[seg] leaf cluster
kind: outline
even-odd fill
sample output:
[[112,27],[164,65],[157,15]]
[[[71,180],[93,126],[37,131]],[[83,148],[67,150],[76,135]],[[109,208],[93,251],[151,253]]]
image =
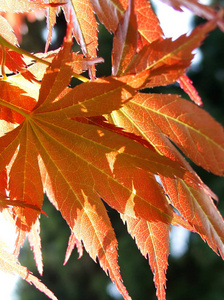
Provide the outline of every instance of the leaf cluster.
[[[218,198],[202,181],[184,157],[187,157],[206,170],[220,176],[224,174],[224,140],[223,127],[201,108],[203,102],[186,74],[193,57],[192,51],[199,47],[208,34],[217,27],[224,31],[223,11],[200,4],[194,0],[164,0],[180,11],[183,5],[208,21],[194,29],[190,35],[184,35],[175,40],[164,37],[158,20],[148,0],[62,1],[16,1],[2,0],[0,10],[6,17],[0,16],[0,50],[1,68],[0,89],[0,210],[16,226],[17,236],[14,254],[9,254],[1,243],[1,268],[6,272],[19,274],[23,279],[33,284],[52,299],[56,299],[53,293],[26,269],[20,265],[17,257],[27,235],[39,273],[43,273],[39,216],[44,213],[42,209],[44,192],[66,221],[71,231],[65,258],[66,264],[75,246],[81,258],[85,248],[94,261],[98,260],[101,267],[116,285],[124,299],[131,299],[123,283],[118,264],[117,240],[105,207],[104,201],[118,212],[142,254],[148,261],[153,273],[158,300],[165,300],[166,276],[169,251],[169,233],[171,225],[182,226],[200,235],[217,254],[224,258],[224,225],[223,220],[214,203]],[[7,13],[27,13],[36,9],[46,10],[48,34],[45,52],[32,54],[20,48],[16,37],[7,20]],[[98,26],[94,13],[109,32],[114,34],[113,40],[111,76],[96,78],[97,63],[103,63],[103,59],[97,56],[97,34]],[[67,23],[67,31],[62,47],[53,51],[47,51],[59,8],[64,12]],[[191,100],[185,100],[180,95],[146,93],[144,89],[176,83],[187,93]],[[80,45],[82,54],[71,51],[74,37]],[[81,82],[71,89],[70,82],[75,77]],[[83,75],[87,69],[88,78]]]

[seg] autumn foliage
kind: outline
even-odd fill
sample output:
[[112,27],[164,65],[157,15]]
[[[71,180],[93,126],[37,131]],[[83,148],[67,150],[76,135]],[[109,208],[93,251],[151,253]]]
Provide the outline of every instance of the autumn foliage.
[[[218,26],[224,32],[223,11],[200,4],[195,0],[163,0],[180,11],[183,5],[199,16],[207,19],[205,23],[195,28],[190,35],[184,35],[174,41],[164,37],[158,20],[148,0],[127,0],[105,1],[85,0],[81,1],[39,0],[2,0],[0,6],[0,54],[1,68],[0,89],[0,205],[1,213],[13,223],[17,231],[17,238],[13,255],[1,244],[0,267],[4,271],[18,274],[53,299],[58,298],[24,267],[20,265],[17,257],[27,235],[39,272],[43,273],[39,218],[42,213],[43,193],[47,195],[49,200],[61,213],[71,231],[65,260],[65,264],[75,246],[81,255],[84,247],[94,261],[98,259],[100,266],[110,277],[125,299],[131,299],[123,283],[117,260],[118,243],[105,207],[104,202],[117,211],[126,225],[129,233],[135,240],[140,251],[148,260],[153,273],[158,299],[165,300],[166,274],[169,251],[169,233],[171,225],[179,225],[199,234],[217,254],[224,258],[224,222],[214,203],[218,198],[201,180],[181,153],[206,170],[222,177],[224,172],[224,140],[223,127],[201,108],[202,102],[186,73],[193,57],[192,51],[199,46],[210,32]],[[28,13],[37,9],[46,10],[48,34],[45,53],[31,54],[20,48],[16,37],[7,20],[7,13]],[[97,63],[104,63],[97,55],[97,24],[95,13],[101,23],[113,34],[112,67],[111,76],[96,79]],[[67,22],[67,33],[62,46],[54,51],[47,52],[59,8],[64,12]],[[180,95],[145,93],[146,88],[169,85],[176,82],[188,94],[192,101],[183,99]],[[74,42],[80,43],[82,53],[73,53],[71,49]],[[72,77],[78,78],[81,82],[73,88],[69,87]],[[89,77],[81,75],[86,70]]]

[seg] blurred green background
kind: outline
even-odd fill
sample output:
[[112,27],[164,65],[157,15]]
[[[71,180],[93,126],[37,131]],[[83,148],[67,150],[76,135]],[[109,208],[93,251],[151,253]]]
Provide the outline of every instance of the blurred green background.
[[[63,266],[64,258],[70,233],[68,227],[58,211],[45,199],[43,209],[49,217],[41,215],[41,232],[44,269],[44,273],[41,279],[55,294],[61,300],[105,300],[122,299],[119,295],[114,292],[110,280],[96,263],[85,253],[80,260],[75,249],[67,265]],[[170,255],[167,276],[167,300],[224,300],[224,262],[195,234],[190,234],[187,251],[180,257]],[[204,102],[204,108],[216,119],[224,125],[224,34],[217,29],[209,35],[201,47],[202,61],[198,66],[188,73]],[[141,255],[132,239],[126,232],[126,228],[115,211],[107,207],[108,212],[117,235],[119,246],[119,262],[124,282],[133,300],[156,299],[152,273],[147,261]],[[42,36],[43,31],[46,26],[45,21],[38,21],[31,23],[27,22],[29,33],[23,37],[22,47],[28,51],[43,52],[45,42]],[[100,24],[99,39],[99,50],[98,55],[105,59],[105,64],[97,65],[97,77],[110,75],[112,36]],[[194,165],[196,171],[202,179],[218,196],[220,200],[218,207],[224,216],[224,183],[223,179],[208,173]],[[20,300],[45,300],[49,298],[22,280],[17,283],[16,294]],[[27,245],[21,250],[20,262],[38,277],[32,253]],[[56,42],[52,43],[50,49],[54,49],[59,47],[65,34],[66,26],[63,15],[60,14],[54,31],[58,34]],[[177,86],[169,87],[169,91],[179,93]],[[194,19],[195,25],[202,21],[198,18]]]

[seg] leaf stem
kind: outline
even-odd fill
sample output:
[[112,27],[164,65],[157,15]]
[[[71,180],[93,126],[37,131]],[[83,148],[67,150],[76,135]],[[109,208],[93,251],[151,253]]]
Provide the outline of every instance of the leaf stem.
[[7,78],[5,71],[5,66],[6,54],[5,47],[6,46],[2,45],[2,52],[3,52],[1,65],[1,69],[2,75],[4,80],[8,79]]
[[[19,48],[12,44],[6,40],[1,36],[0,37],[0,45],[2,45],[3,52],[2,67],[2,74],[4,79],[6,79],[7,78],[4,70],[5,60],[5,47],[11,49],[16,52],[31,58],[32,59],[49,66],[51,65],[51,63],[36,56],[32,54],[21,48]],[[79,74],[74,73],[73,76],[74,77],[83,82],[88,82],[89,80],[89,79]]]
[[79,74],[75,73],[74,72],[72,76],[83,82],[88,82],[89,80],[89,79]]
[[8,102],[2,101],[2,99],[0,99],[0,105],[1,105],[10,109],[17,112],[26,118],[28,118],[30,113],[30,111],[24,110]]
[[3,47],[5,46],[9,48],[10,49],[11,49],[16,52],[27,56],[35,60],[40,62],[41,63],[48,65],[50,65],[50,63],[49,62],[37,57],[37,56],[34,55],[21,48],[19,48],[15,46],[6,40],[1,36],[0,37],[0,43]]

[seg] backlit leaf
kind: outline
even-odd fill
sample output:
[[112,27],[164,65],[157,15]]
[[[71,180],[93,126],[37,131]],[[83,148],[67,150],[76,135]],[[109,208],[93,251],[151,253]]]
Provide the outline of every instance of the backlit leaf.
[[[69,3],[64,6],[63,7],[67,20],[70,20],[70,13],[72,17],[73,32],[75,37],[77,41],[80,45],[84,55],[89,59],[95,58],[97,56],[96,51],[98,46],[97,33],[97,23],[94,14],[92,6],[89,0],[84,0],[86,1],[81,0],[77,1],[78,0],[70,0]],[[90,76],[95,77],[95,70],[94,66],[89,67],[90,72]]]
[[179,83],[181,88],[189,95],[190,99],[198,105],[201,106],[203,105],[201,98],[198,94],[198,93],[192,84],[192,81],[184,74],[177,80]]
[[[95,125],[75,121],[70,117],[94,116],[99,106],[100,114],[109,113],[124,101],[130,100],[136,93],[136,89],[140,87],[148,76],[148,72],[139,75],[116,78],[109,77],[104,80],[84,83],[64,94],[58,84],[63,77],[62,85],[67,92],[68,79],[72,74],[65,69],[72,57],[66,54],[68,50],[64,47],[47,70],[42,82],[37,105],[29,111],[15,103],[6,104],[10,94],[10,89],[14,89],[13,85],[7,84],[9,94],[2,92],[2,105],[21,113],[24,118],[20,126],[0,138],[1,170],[9,163],[15,152],[16,155],[9,168],[9,194],[12,199],[20,199],[39,208],[39,212],[28,207],[13,208],[13,213],[17,226],[23,230],[30,231],[41,210],[43,198],[42,193],[44,187],[50,200],[61,212],[80,243],[82,241],[86,249],[94,260],[98,258],[100,265],[116,284],[125,299],[130,299],[122,283],[117,262],[117,242],[104,206],[99,195],[111,206],[131,217],[141,217],[147,220],[158,220],[168,223],[172,222],[173,212],[166,199],[160,186],[151,173],[158,173],[169,177],[179,176],[184,179],[189,173],[178,164],[133,140]],[[34,252],[41,272],[41,266],[38,242]],[[151,182],[152,186],[151,193],[146,193],[146,189],[142,189],[143,179],[146,186]],[[39,154],[45,167],[45,174],[40,169]],[[33,249],[33,239],[39,239],[31,231],[30,242]],[[108,101],[109,106],[100,104]],[[56,67],[56,73],[52,72]],[[45,79],[50,77],[49,82]]]
[[130,62],[132,58],[135,54],[137,49],[138,34],[137,33],[137,20],[136,15],[134,9],[134,1],[129,1],[129,5],[127,10],[124,15],[124,17],[120,22],[113,41],[114,42],[113,47],[112,57],[113,61],[112,66],[112,75],[121,75],[125,70]]
[[201,235],[202,239],[208,242],[209,246],[218,254],[220,254],[224,259],[224,232],[223,219],[210,196],[206,193],[188,185],[187,183],[181,180],[170,180],[166,178],[162,180],[165,189],[172,197],[172,201],[174,206],[178,209],[182,216],[190,221],[196,232],[197,232]]
[[166,289],[166,272],[168,265],[169,243],[169,235],[170,225],[162,222],[148,222],[142,219],[134,219],[127,216],[122,216],[123,221],[127,221],[128,232],[136,239],[136,243],[143,256],[146,258],[148,257],[149,263],[153,272],[155,285],[157,289],[157,296],[159,300],[165,300],[166,298],[165,287]]
[[[195,231],[199,233],[203,239],[207,241],[210,246],[215,252],[219,252],[223,256],[224,243],[223,228],[223,220],[211,198],[218,199],[200,180],[196,183],[177,179],[165,178],[160,175],[163,187],[168,195],[173,206],[176,207],[183,217],[191,223]],[[111,120],[120,126],[133,133],[143,135],[159,152],[176,161],[190,170],[192,169],[177,150],[173,146],[167,138],[167,129],[172,131],[170,125],[165,125],[168,120],[166,118],[161,122],[155,123],[153,118],[151,118],[151,113],[145,108],[149,105],[158,112],[156,113],[161,114],[161,108],[154,106],[158,99],[172,99],[181,100],[175,96],[169,95],[145,94],[141,94],[136,97],[137,100],[135,104],[135,98],[131,101],[123,108],[118,111],[111,114]],[[217,136],[218,139],[223,138],[223,130],[218,123],[214,122],[208,114],[201,109],[185,100],[187,104],[191,105],[190,115],[194,121],[193,112],[196,110],[194,123],[197,124],[197,118],[200,124],[200,112],[208,119],[202,123],[210,126],[210,130],[206,131],[207,135],[212,130],[213,132],[208,140],[213,139]],[[164,104],[164,109],[171,112],[168,106]],[[179,109],[185,109],[183,105],[178,106]],[[181,138],[175,141],[185,140],[181,134]],[[207,156],[208,163],[212,156]],[[182,111],[181,115],[184,116],[187,114]],[[195,153],[199,155],[199,151],[195,149]],[[223,160],[220,155],[220,164]],[[139,108],[136,107],[139,100]],[[180,118],[176,118],[177,123]],[[186,141],[190,139],[186,136]],[[208,149],[209,145],[204,147]],[[186,132],[191,133],[188,129]],[[220,134],[216,135],[220,130]],[[200,141],[199,137],[196,141]]]
[[0,241],[0,270],[13,275],[18,275],[32,285],[33,285],[42,292],[46,294],[49,298],[53,300],[57,300],[57,299],[53,293],[41,282],[40,282],[38,278],[32,275],[25,267],[21,266],[15,256],[7,251],[2,241]]
[[161,128],[162,132],[166,135],[189,157],[197,164],[210,171],[218,175],[223,175],[224,169],[224,138],[223,127],[218,123],[209,115],[203,110],[188,101],[183,99],[176,95],[143,94],[138,94],[123,110],[127,113],[131,113],[133,118],[138,125],[142,127],[142,131],[145,131],[142,123],[140,115],[135,115],[134,111],[142,112],[144,116],[144,120],[150,119],[149,122],[151,121]]
[[[146,43],[154,41],[162,36],[162,31],[159,24],[157,17],[152,9],[149,0],[139,0],[135,2],[135,10],[137,17],[138,27],[138,31],[140,35],[139,40],[139,44],[144,45]],[[102,1],[94,0],[90,0],[97,15],[99,19],[105,26],[109,31],[115,32],[117,28],[118,24],[123,17],[126,10],[128,6],[128,0],[106,0]]]
[[137,73],[142,71],[146,69],[150,70],[151,73],[150,82],[146,85],[151,87],[156,86],[165,85],[173,83],[184,73],[186,69],[190,64],[193,57],[192,50],[200,46],[201,43],[205,38],[209,31],[213,30],[215,26],[214,22],[209,22],[205,24],[197,27],[196,27],[192,33],[189,36],[183,35],[173,42],[171,39],[158,40],[143,48],[133,59],[126,71],[126,73]]

